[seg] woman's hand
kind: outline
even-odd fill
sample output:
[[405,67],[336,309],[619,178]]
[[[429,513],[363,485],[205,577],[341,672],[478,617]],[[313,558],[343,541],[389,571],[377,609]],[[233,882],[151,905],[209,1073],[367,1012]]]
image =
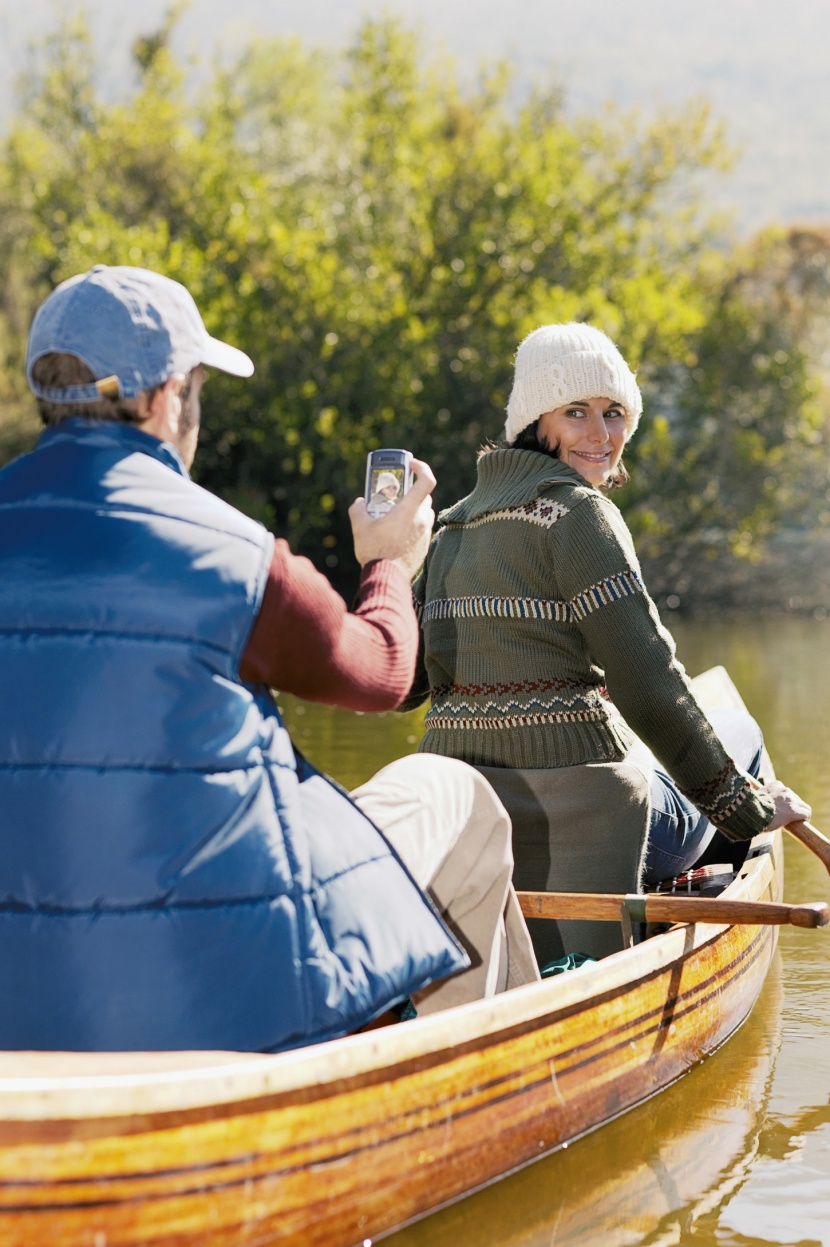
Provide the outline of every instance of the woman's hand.
[[417,573],[426,556],[434,520],[431,494],[437,481],[427,463],[413,459],[410,464],[417,478],[408,493],[384,515],[374,518],[368,514],[365,499],[355,499],[348,512],[353,532],[355,555],[359,564],[363,566],[376,559],[389,559],[398,564],[410,580]]
[[763,785],[763,792],[774,800],[775,806],[773,817],[765,830],[772,830],[783,827],[794,822],[801,822],[809,820],[812,815],[812,808],[794,792],[779,781],[775,780]]

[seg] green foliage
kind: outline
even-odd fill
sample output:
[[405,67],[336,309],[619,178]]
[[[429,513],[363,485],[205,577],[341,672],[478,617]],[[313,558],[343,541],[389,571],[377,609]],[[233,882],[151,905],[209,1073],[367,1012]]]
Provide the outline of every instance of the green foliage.
[[816,365],[826,336],[830,286],[830,240],[818,231],[768,231],[733,256],[711,295],[708,316],[673,375],[663,377],[658,399],[661,411],[648,424],[628,502],[629,516],[653,575],[662,588],[686,595],[705,564],[731,556],[759,558],[765,541],[780,524],[826,523],[830,516],[821,514],[828,485],[828,411]]
[[638,467],[626,506],[653,560],[670,575],[675,553],[699,548],[702,528],[738,551],[773,524],[785,498],[765,480],[788,470],[794,446],[812,445],[819,426],[811,367],[796,316],[777,318],[762,283],[776,246],[760,242],[749,257],[733,258],[712,244],[712,228],[700,211],[699,175],[725,161],[723,138],[702,103],[651,121],[610,111],[575,122],[565,117],[555,89],[538,91],[516,108],[509,67],[491,66],[472,89],[461,89],[451,63],[425,60],[416,36],[393,21],[366,22],[343,57],[329,57],[288,40],[257,41],[231,66],[217,66],[197,93],[169,51],[173,11],[161,30],[136,42],[136,78],[117,103],[105,103],[97,89],[87,30],[75,20],[46,41],[0,160],[0,261],[6,294],[0,314],[1,451],[15,452],[34,426],[21,382],[25,324],[42,296],[58,281],[97,262],[138,264],[160,269],[189,286],[211,330],[244,347],[258,367],[250,383],[212,376],[205,397],[198,479],[288,538],[345,586],[354,574],[345,508],[361,487],[365,453],[377,445],[402,445],[431,460],[439,479],[439,507],[471,488],[476,447],[501,431],[515,347],[527,331],[549,320],[589,319],[611,333],[641,375],[648,410],[629,458]]

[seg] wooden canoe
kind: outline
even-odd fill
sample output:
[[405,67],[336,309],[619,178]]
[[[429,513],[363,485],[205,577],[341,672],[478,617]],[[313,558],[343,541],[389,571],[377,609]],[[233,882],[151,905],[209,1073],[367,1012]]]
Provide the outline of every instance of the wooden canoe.
[[[763,989],[745,1024],[722,1048],[661,1094],[581,1140],[510,1177],[411,1226],[385,1241],[397,1247],[600,1247],[635,1247],[712,1241],[713,1211],[733,1197],[766,1147],[770,1123],[770,1102],[775,1064],[781,1042],[782,987],[780,953],[775,956]],[[795,1120],[791,1130],[810,1129],[814,1119],[809,1114]],[[789,1125],[782,1137],[785,1146],[791,1137]]]
[[[54,1242],[66,1247],[166,1244],[350,1247],[365,1244],[569,1143],[670,1085],[725,1041],[747,1017],[764,981],[776,944],[776,927],[689,925],[670,930],[587,968],[441,1014],[272,1057],[219,1053],[118,1054],[0,1053],[0,1246]],[[759,835],[727,893],[737,900],[779,900],[782,880],[781,833]],[[730,699],[729,685],[712,672],[698,686],[704,701]]]

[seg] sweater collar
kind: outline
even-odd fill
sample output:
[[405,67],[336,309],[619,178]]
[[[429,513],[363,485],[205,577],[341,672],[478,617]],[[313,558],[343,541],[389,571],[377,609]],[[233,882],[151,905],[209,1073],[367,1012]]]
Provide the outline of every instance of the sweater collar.
[[135,452],[148,454],[189,480],[189,473],[176,447],[171,443],[163,441],[132,425],[123,422],[105,421],[83,416],[65,418],[57,425],[46,428],[39,438],[38,447],[54,446],[67,441],[81,443],[91,449],[114,449],[129,453]]
[[559,460],[539,452],[511,448],[490,451],[480,457],[477,466],[478,480],[473,492],[439,514],[438,521],[444,524],[469,522],[490,511],[521,506],[542,494],[552,485],[565,484],[590,490],[594,488],[576,471]]

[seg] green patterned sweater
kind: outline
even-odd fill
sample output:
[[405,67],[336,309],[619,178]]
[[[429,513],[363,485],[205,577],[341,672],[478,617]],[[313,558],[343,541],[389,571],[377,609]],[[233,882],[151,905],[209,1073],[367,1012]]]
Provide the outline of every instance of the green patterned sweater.
[[763,829],[772,818],[773,804],[728,757],[696,701],[673,645],[645,588],[629,531],[616,505],[565,464],[535,451],[495,450],[480,457],[475,491],[439,516],[440,527],[413,590],[423,635],[416,678],[402,709],[409,709],[432,697],[420,750],[457,757],[475,765],[523,768],[560,767],[624,759],[636,732],[694,804],[731,838],[746,839]]

